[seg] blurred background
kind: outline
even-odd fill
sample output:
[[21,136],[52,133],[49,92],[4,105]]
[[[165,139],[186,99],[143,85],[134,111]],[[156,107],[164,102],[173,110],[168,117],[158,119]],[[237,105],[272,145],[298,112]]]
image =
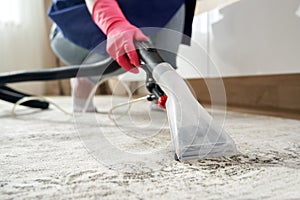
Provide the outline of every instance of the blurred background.
[[[192,39],[205,50],[207,54],[198,54],[193,51],[193,47],[181,46],[178,54],[192,56],[201,63],[206,63],[196,70],[183,59],[178,58],[179,73],[190,82],[196,93],[199,100],[209,104],[209,94],[202,88],[204,79],[213,79],[217,77],[223,77],[228,100],[228,104],[237,107],[248,107],[269,110],[279,110],[296,114],[300,112],[300,58],[300,0],[215,0],[198,0],[193,26],[193,34]],[[0,1],[0,72],[34,69],[49,68],[64,65],[50,50],[49,34],[51,23],[46,14],[51,0],[36,1],[32,0],[11,0],[9,1]],[[27,83],[15,84],[14,87],[38,95],[70,95],[69,80],[64,81],[53,81],[45,83]],[[102,87],[102,93],[110,93],[109,83]],[[217,68],[211,66],[211,59]]]

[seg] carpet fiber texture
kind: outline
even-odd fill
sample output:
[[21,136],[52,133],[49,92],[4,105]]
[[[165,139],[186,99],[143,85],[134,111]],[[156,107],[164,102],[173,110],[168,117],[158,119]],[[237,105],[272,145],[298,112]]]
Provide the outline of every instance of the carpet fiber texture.
[[[130,119],[135,121],[135,129],[126,125],[126,117],[115,124],[104,114],[95,115],[91,114],[82,115],[93,117],[69,116],[54,108],[46,111],[38,111],[20,107],[17,111],[17,117],[10,117],[11,104],[0,102],[0,199],[146,199],[300,199],[300,121],[294,120],[229,112],[227,113],[224,127],[236,143],[240,154],[234,156],[187,162],[178,162],[174,161],[168,126],[163,122],[157,131],[144,125],[149,123],[148,114],[143,112],[143,108],[149,108],[148,103],[143,101],[130,110]],[[118,164],[109,161],[117,158],[116,152],[109,152],[102,142],[96,143],[100,138],[92,134],[96,126],[101,126],[100,132],[121,152]],[[126,157],[122,157],[122,151],[133,157],[140,152],[150,152],[153,148],[152,158],[143,162],[137,161],[140,165],[126,163]],[[53,98],[67,109],[71,110],[71,98]],[[100,107],[105,109],[109,108],[109,97],[102,97],[97,100]],[[161,122],[166,121],[165,112],[158,112],[156,119]],[[136,140],[122,139],[122,133],[127,133],[126,138],[134,138],[141,142],[137,143]],[[99,123],[94,125],[90,119],[95,119]],[[140,135],[137,127],[141,127]]]

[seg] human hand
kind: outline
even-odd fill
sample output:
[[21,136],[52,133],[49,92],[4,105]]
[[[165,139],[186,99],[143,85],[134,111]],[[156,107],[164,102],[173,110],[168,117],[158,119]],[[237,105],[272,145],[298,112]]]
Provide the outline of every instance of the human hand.
[[127,20],[119,6],[116,0],[93,0],[94,5],[87,6],[94,8],[91,11],[92,17],[94,21],[102,31],[106,34],[107,38],[107,51],[113,59],[114,59],[118,62],[120,66],[126,70],[135,73],[139,73],[137,68],[140,64],[139,58],[135,49],[134,41],[147,41],[148,39],[141,30],[134,26]]
[[149,40],[143,33],[140,29],[126,22],[120,22],[112,25],[108,31],[107,38],[107,51],[111,57],[117,61],[120,66],[124,68],[124,69],[133,73],[137,73],[140,71],[136,68],[140,66],[140,60],[137,53],[135,48],[134,41],[147,41]]

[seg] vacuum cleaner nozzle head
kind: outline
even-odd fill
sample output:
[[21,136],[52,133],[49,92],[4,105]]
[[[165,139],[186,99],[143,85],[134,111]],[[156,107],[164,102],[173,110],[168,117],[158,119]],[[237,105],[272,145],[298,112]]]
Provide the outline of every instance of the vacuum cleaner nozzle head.
[[161,63],[156,66],[153,71],[153,77],[168,96],[168,99],[166,103],[166,108],[176,155],[179,160],[199,159],[209,157],[215,157],[236,154],[236,147],[234,142],[228,134],[214,121],[212,117],[201,105],[194,97],[186,83],[168,63]]

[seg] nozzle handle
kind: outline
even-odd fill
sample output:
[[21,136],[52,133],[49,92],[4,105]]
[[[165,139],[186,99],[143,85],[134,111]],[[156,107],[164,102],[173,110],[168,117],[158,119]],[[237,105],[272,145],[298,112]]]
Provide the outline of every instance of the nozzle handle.
[[135,43],[140,59],[146,63],[150,72],[152,72],[155,67],[160,63],[164,62],[163,58],[160,56],[156,48],[154,48],[154,47],[150,41],[135,41]]

